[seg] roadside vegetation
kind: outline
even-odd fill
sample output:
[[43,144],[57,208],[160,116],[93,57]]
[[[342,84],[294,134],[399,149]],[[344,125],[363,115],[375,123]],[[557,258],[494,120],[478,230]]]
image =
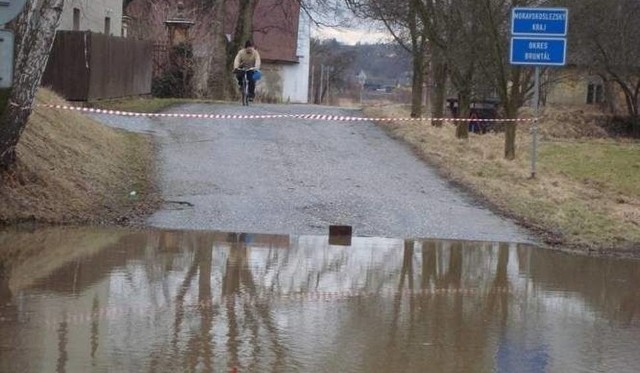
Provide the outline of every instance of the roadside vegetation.
[[192,99],[173,98],[137,97],[129,97],[131,98],[108,99],[91,102],[90,105],[96,108],[131,112],[142,113],[152,113],[159,112],[180,104],[198,102],[200,102]]
[[[541,141],[537,178],[530,179],[530,149],[531,143],[530,124],[518,124],[517,157],[511,162],[502,157],[504,133],[471,134],[468,140],[456,139],[454,125],[435,127],[426,122],[395,122],[381,124],[393,136],[409,143],[421,157],[438,169],[443,176],[469,191],[480,200],[541,235],[546,243],[565,250],[610,255],[640,255],[640,153],[639,141],[607,138],[605,130],[595,121],[586,120],[587,114],[576,110],[569,117],[566,110],[548,109],[542,116],[540,125]],[[411,108],[403,105],[379,105],[365,108],[365,115],[387,117],[407,116]]]
[[[83,223],[113,223],[126,224],[153,210],[157,204],[153,183],[153,145],[150,137],[118,130],[104,126],[79,113],[36,107],[30,118],[17,148],[18,160],[15,167],[0,173],[0,223],[4,225],[23,222],[62,224]],[[36,97],[36,104],[65,104],[64,100],[50,91],[41,88]]]

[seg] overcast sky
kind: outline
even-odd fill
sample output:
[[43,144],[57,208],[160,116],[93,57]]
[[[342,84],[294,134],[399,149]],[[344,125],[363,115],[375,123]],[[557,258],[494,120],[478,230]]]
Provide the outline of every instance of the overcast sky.
[[312,36],[322,39],[330,39],[334,38],[340,42],[345,44],[354,45],[358,43],[367,44],[373,44],[381,42],[387,42],[391,41],[390,35],[386,33],[374,30],[365,30],[352,28],[336,27],[314,27],[312,30]]
[[[323,39],[335,39],[345,44],[354,45],[358,43],[367,44],[373,44],[383,42],[390,42],[392,39],[388,33],[383,32],[384,28],[381,24],[376,24],[369,20],[365,20],[355,17],[352,12],[346,8],[344,1],[340,0],[323,0],[321,3],[334,5],[321,8],[323,12],[314,14],[314,18],[324,24],[340,25],[343,27],[312,26],[312,37]],[[307,0],[312,2],[314,0]]]

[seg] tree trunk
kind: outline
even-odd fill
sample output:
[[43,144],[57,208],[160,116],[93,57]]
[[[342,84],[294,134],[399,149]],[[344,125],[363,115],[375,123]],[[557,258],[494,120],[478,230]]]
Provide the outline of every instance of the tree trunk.
[[213,51],[211,57],[208,88],[210,97],[217,100],[223,100],[228,98],[228,93],[232,88],[229,83],[232,82],[230,72],[226,69],[227,47],[227,42],[224,30],[224,22],[225,16],[226,0],[218,0],[214,7],[214,18],[212,21],[212,32],[213,38],[212,43]]
[[[504,101],[503,106],[507,118],[515,118],[517,114],[517,111],[520,106],[526,92],[522,92],[527,88],[523,89],[521,83],[521,74],[522,70],[518,67],[512,69],[512,86],[510,87],[508,99]],[[514,122],[507,122],[505,126],[505,159],[510,160],[514,160],[516,156],[516,148],[515,144],[516,140],[516,128],[517,124]]]
[[416,50],[413,54],[413,68],[412,91],[412,96],[411,117],[422,117],[422,98],[423,94],[424,74],[424,56],[421,50]]
[[423,103],[425,60],[424,46],[427,44],[424,38],[424,29],[421,33],[418,24],[418,1],[412,0],[409,2],[408,27],[411,38],[411,45],[413,69],[412,88],[412,94],[411,117],[422,117]]
[[252,24],[254,11],[257,1],[253,0],[240,0],[238,14],[233,39],[227,54],[227,69],[230,70],[233,68],[233,62],[238,51],[244,47],[244,43],[252,37]]
[[616,108],[615,103],[617,100],[615,93],[614,84],[609,80],[601,76],[603,81],[605,100],[606,110],[611,114],[616,114]]
[[516,130],[516,124],[513,122],[507,122],[505,129],[505,159],[510,160],[514,160],[515,158],[516,146],[515,148]]
[[[469,91],[461,91],[458,93],[459,117],[460,118],[464,119],[469,118],[469,109],[471,101],[471,97]],[[468,139],[469,135],[469,121],[461,121],[457,123],[456,130],[456,137],[459,139]]]
[[[431,88],[432,92],[430,96],[431,100],[431,116],[434,118],[442,118],[444,115],[444,108],[446,88],[446,65],[436,59],[433,62],[432,69],[433,83]],[[432,121],[432,125],[439,127],[443,125],[441,120],[436,121]]]
[[7,105],[0,119],[0,168],[6,169],[15,163],[16,159],[15,148],[25,128],[32,109],[33,102],[48,60],[55,36],[55,31],[58,26],[63,6],[65,0],[43,0],[38,8],[38,0],[31,0],[26,5],[24,10],[15,22],[16,39],[15,52],[15,66],[13,86],[9,96]]
[[[516,122],[507,122],[505,125],[505,159],[510,160],[514,160],[516,156],[516,148],[515,144],[516,138],[516,132],[517,126]],[[511,102],[505,106],[505,113],[508,118],[515,118],[517,110],[515,104]]]

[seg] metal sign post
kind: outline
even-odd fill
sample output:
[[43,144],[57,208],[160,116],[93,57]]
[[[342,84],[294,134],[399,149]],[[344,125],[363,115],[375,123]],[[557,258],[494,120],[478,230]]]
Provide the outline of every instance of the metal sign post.
[[536,65],[535,69],[534,102],[534,120],[532,130],[532,139],[531,174],[531,178],[535,178],[537,171],[536,167],[537,155],[537,144],[538,122],[539,111],[540,97],[540,67]]
[[568,8],[514,8],[512,11],[512,31],[510,63],[516,65],[535,66],[534,105],[534,111],[535,119],[531,130],[532,134],[531,165],[531,179],[536,177],[538,119],[540,102],[540,66],[564,66],[566,62],[566,54],[567,42],[566,38],[568,25]]

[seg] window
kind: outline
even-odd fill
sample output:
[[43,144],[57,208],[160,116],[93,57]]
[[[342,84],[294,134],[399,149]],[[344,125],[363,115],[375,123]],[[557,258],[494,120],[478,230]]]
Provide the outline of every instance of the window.
[[105,35],[110,35],[111,29],[111,21],[110,17],[105,17],[105,21],[104,30]]
[[80,9],[76,8],[74,8],[73,11],[73,31],[79,31],[80,29]]
[[604,88],[602,84],[592,83],[591,82],[588,86],[587,97],[587,104],[596,104],[603,103],[604,101]]

